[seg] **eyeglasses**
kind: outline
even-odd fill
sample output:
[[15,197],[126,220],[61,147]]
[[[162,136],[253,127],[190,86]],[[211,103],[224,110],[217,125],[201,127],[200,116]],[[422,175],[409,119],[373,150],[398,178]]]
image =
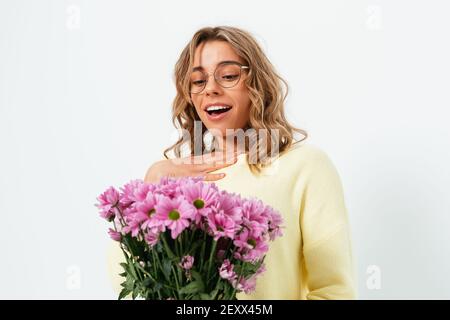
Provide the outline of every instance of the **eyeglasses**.
[[[242,65],[235,62],[225,63],[219,65],[216,69],[213,74],[216,81],[221,87],[226,88],[231,88],[237,85],[241,77],[242,69],[249,69],[249,66]],[[190,79],[190,93],[195,94],[201,93],[205,88],[209,78],[211,74],[201,70],[196,70],[192,72]]]

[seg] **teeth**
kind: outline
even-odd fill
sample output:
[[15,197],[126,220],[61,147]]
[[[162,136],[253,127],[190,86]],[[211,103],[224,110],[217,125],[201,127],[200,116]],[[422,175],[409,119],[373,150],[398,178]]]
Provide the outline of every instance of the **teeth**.
[[232,108],[228,106],[211,106],[207,108],[207,111],[212,111],[226,109]]

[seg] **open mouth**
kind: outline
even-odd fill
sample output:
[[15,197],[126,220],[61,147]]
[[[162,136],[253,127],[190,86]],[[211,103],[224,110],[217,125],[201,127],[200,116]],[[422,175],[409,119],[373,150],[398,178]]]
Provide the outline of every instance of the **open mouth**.
[[217,115],[225,113],[232,109],[232,107],[230,106],[221,105],[219,106],[211,106],[207,107],[205,111],[210,115]]

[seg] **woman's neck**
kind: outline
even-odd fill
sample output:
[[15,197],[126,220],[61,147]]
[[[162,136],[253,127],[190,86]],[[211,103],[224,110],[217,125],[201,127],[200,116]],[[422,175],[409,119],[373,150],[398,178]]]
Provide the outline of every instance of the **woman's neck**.
[[245,152],[243,146],[239,146],[234,139],[231,141],[225,137],[220,137],[216,139],[216,144],[214,150],[217,152],[221,152],[225,154],[230,153],[235,153],[240,154],[244,152]]

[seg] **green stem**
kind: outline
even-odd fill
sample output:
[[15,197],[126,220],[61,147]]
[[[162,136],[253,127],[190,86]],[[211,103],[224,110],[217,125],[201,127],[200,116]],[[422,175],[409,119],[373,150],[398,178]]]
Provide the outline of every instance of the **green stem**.
[[189,240],[189,243],[187,243],[188,246],[193,243],[195,243],[192,241],[194,241],[197,229],[196,228],[191,232],[191,236]]
[[242,262],[241,271],[239,277],[238,277],[236,285],[233,289],[232,293],[230,297],[230,299],[234,297],[236,292],[236,288],[239,284],[244,273],[245,266],[245,262]]
[[171,267],[173,268],[171,268],[174,275],[175,283],[176,283],[177,295],[177,299],[180,299],[180,292],[179,292],[180,290],[177,274],[173,266]]
[[204,232],[204,236],[203,238],[201,251],[200,258],[200,270],[203,272],[205,260],[205,255],[206,237],[206,232]]
[[211,268],[215,255],[215,253],[217,245],[217,240],[216,242],[213,238],[213,243],[210,254],[209,259],[208,269],[207,274],[207,279],[209,279],[210,271],[211,273]]
[[178,238],[177,241],[178,239],[180,250],[180,258],[182,258],[184,256],[183,243],[182,239],[183,233],[181,233]]
[[[162,270],[162,267],[161,260],[160,260],[158,252],[155,251],[155,253],[154,257],[156,257],[157,265],[158,263],[159,270]],[[176,291],[177,289],[171,286],[164,284],[162,285],[169,288],[173,291]],[[167,282],[171,283],[170,282],[170,278],[166,278]],[[160,297],[159,291],[158,294]],[[163,274],[165,275],[164,271]]]
[[[135,268],[134,267],[134,262],[137,261],[136,256],[135,258],[131,251],[130,252],[130,258],[127,254],[123,248],[122,244],[123,244],[121,240],[120,243],[120,247],[127,261],[127,265],[131,263],[133,269],[136,270],[136,275],[137,275],[139,279],[137,280],[142,281],[143,279],[143,278],[140,272]],[[116,232],[117,232],[117,228],[115,222],[116,221],[113,221],[113,225]],[[139,264],[138,262],[137,264]],[[119,211],[120,213],[120,210]]]
[[162,232],[161,237],[163,244],[164,247],[171,260],[174,261],[176,257],[172,250],[171,251],[170,247],[167,242],[165,235],[165,233],[163,233]]
[[153,268],[155,276],[157,275],[156,261],[155,256],[155,252],[156,251],[152,250],[152,254]]

